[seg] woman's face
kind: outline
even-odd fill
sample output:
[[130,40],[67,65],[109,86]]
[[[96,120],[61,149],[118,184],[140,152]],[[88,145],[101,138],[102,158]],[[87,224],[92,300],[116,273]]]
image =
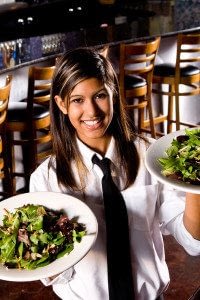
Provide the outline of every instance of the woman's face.
[[66,102],[62,101],[59,96],[56,96],[55,99],[59,107],[64,114],[68,114],[69,119],[71,123],[75,129],[79,138],[86,144],[94,149],[101,148],[107,144],[110,139],[107,133],[107,129],[110,124],[113,117],[113,93],[108,86],[104,85],[102,82],[95,78],[91,78],[82,81],[75,86],[71,94],[69,100],[69,104],[66,108]]

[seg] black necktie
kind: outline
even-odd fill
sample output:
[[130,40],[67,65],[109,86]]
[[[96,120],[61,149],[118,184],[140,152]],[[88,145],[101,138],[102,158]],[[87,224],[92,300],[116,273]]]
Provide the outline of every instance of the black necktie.
[[110,167],[110,160],[107,158],[100,160],[95,154],[92,159],[92,162],[100,167],[104,175],[102,179],[102,185],[104,202],[106,223],[107,239],[107,254],[108,274],[109,296],[109,300],[133,300],[134,298],[133,284],[131,262],[130,255],[129,232],[128,221],[128,217],[126,208],[124,200],[120,192],[117,187],[113,181],[111,174]]

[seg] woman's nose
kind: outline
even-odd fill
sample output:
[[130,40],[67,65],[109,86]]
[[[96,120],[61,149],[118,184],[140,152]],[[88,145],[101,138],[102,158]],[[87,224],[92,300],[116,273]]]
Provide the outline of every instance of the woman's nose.
[[86,101],[86,106],[85,108],[87,112],[90,116],[94,116],[98,110],[99,110],[97,105],[96,105],[95,101],[91,100],[87,100],[89,101]]

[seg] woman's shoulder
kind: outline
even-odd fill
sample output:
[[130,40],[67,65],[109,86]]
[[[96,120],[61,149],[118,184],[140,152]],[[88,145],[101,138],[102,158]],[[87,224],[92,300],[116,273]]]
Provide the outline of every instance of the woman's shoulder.
[[146,152],[146,151],[152,143],[153,144],[156,140],[150,137],[146,136],[145,137],[141,136],[137,136],[134,142],[136,147],[140,154],[141,150],[142,152]]
[[49,157],[40,164],[35,171],[31,174],[30,181],[30,191],[48,191],[52,190],[52,186],[55,187],[57,186],[57,181],[55,172],[55,168],[53,168],[53,164],[55,163],[55,159],[51,157]]
[[48,172],[51,172],[55,165],[55,158],[53,157],[49,157],[43,161],[35,170],[32,174],[31,176],[38,176],[39,174],[43,174],[47,176]]

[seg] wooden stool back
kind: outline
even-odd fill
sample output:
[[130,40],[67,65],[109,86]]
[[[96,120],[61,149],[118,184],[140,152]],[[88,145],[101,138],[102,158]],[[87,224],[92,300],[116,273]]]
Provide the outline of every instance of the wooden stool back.
[[[151,94],[152,88],[152,83],[154,64],[157,52],[159,47],[160,41],[160,36],[152,40],[129,44],[121,43],[120,46],[119,71],[119,80],[121,95],[125,107],[128,111],[133,110],[138,110],[138,132],[150,132],[153,138],[155,137],[155,133],[153,113],[152,104]],[[137,103],[135,103],[135,99],[139,99]],[[147,116],[145,120],[145,112]]]
[[[167,122],[167,134],[173,130],[172,124],[176,123],[175,130],[179,130],[181,125],[185,127],[194,127],[198,125],[193,123],[188,123],[180,120],[180,97],[185,97],[189,96],[200,95],[200,32],[195,32],[193,33],[181,33],[177,35],[177,41],[176,60],[175,65],[169,63],[159,64],[155,66],[154,71],[153,81],[154,85],[153,89],[153,93],[164,96],[164,95],[168,97],[168,114],[160,117],[160,123]],[[169,89],[164,89],[163,85],[167,85]]]
[[[8,111],[8,118],[7,133],[9,136],[11,147],[11,154],[13,163],[12,168],[12,175],[15,186],[15,177],[25,177],[26,192],[28,189],[30,175],[41,162],[44,159],[51,154],[51,145],[50,122],[49,106],[51,83],[52,77],[56,66],[43,67],[39,66],[32,66],[29,68],[28,79],[28,95],[26,101],[20,102],[14,102],[10,103]],[[15,162],[15,146],[22,146],[23,158],[24,172],[17,172]]]

